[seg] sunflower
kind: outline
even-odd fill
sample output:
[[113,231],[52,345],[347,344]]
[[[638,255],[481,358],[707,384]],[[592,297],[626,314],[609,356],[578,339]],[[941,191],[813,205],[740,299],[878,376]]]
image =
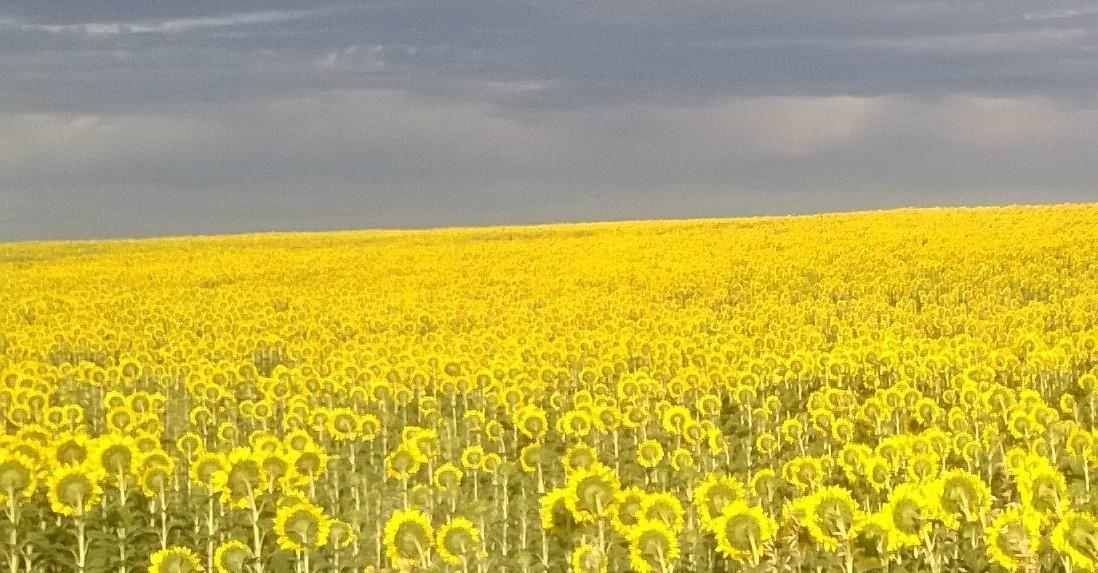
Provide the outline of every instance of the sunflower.
[[1061,556],[1070,562],[1073,568],[1083,571],[1094,571],[1098,566],[1098,520],[1089,514],[1069,510],[1052,531],[1049,537],[1050,544]]
[[673,451],[670,457],[672,469],[678,472],[692,472],[695,468],[695,461],[692,453],[685,448],[678,448]]
[[629,530],[639,522],[641,509],[648,494],[637,486],[632,486],[619,490],[616,494],[612,505],[610,518],[613,527],[624,537],[628,537]]
[[428,460],[436,458],[440,453],[440,437],[437,431],[433,429],[422,429],[406,441],[413,445],[416,450]]
[[1094,438],[1091,433],[1079,428],[1074,428],[1068,435],[1065,445],[1068,452],[1077,460],[1085,461],[1089,459],[1094,452]]
[[464,468],[472,470],[476,470],[480,468],[485,452],[482,446],[478,445],[472,445],[465,448],[462,452],[460,456],[461,463]]
[[561,458],[562,464],[566,473],[570,474],[575,471],[579,470],[588,469],[599,461],[597,451],[592,447],[583,443],[578,443],[568,448]]
[[629,542],[629,554],[630,564],[636,573],[666,573],[670,571],[673,563],[679,558],[680,548],[678,537],[667,525],[660,521],[648,521],[642,520],[630,531]]
[[191,483],[201,486],[213,491],[212,484],[212,477],[215,472],[222,471],[228,471],[230,468],[227,458],[215,452],[203,452],[197,456],[194,462],[190,465],[188,474]]
[[546,411],[534,405],[526,405],[515,411],[513,423],[515,428],[524,436],[531,441],[538,442],[542,441],[546,435],[549,427]]
[[941,461],[936,453],[929,451],[919,453],[915,454],[907,460],[907,475],[913,481],[922,483],[927,482],[935,478],[940,471]]
[[687,424],[693,420],[690,411],[686,407],[679,405],[674,405],[667,408],[663,413],[661,417],[661,425],[665,432],[672,435],[682,435]]
[[1036,561],[1041,540],[1041,516],[1031,509],[1018,506],[1012,506],[997,516],[985,530],[987,541],[987,551],[989,559],[1008,571],[1017,571]]
[[650,417],[650,411],[637,405],[630,405],[625,408],[622,418],[622,425],[630,429],[637,429],[648,424]]
[[782,466],[783,477],[802,492],[814,489],[821,484],[826,476],[826,470],[821,460],[814,457],[795,457]]
[[283,443],[292,450],[299,451],[303,451],[311,447],[316,445],[313,437],[306,429],[294,429],[286,434],[283,439]]
[[51,458],[54,463],[61,465],[71,465],[83,463],[88,458],[91,441],[82,431],[69,434],[64,434],[60,436],[51,443]]
[[777,475],[773,469],[765,468],[758,471],[751,477],[748,488],[753,498],[757,500],[761,500],[770,501],[774,498],[782,484],[782,480]]
[[588,543],[582,543],[573,550],[570,561],[572,573],[608,573],[608,560],[606,554],[599,549]]
[[93,508],[99,501],[103,492],[101,485],[103,475],[101,470],[91,468],[87,463],[81,465],[61,467],[54,470],[49,477],[47,494],[52,510],[58,514],[68,516],[82,516]]
[[170,489],[171,481],[173,477],[172,465],[152,464],[145,464],[141,469],[138,479],[140,488],[146,497],[151,498],[155,498],[166,492]]
[[22,454],[6,450],[0,450],[0,503],[8,503],[10,495],[18,499],[22,497],[28,497],[32,495],[37,485],[34,461]]
[[831,426],[830,431],[831,436],[835,444],[845,444],[850,442],[854,439],[855,429],[854,423],[849,418],[837,418]]
[[878,492],[883,492],[892,488],[893,468],[890,462],[885,458],[877,454],[873,454],[865,460],[863,469],[866,481],[872,488]]
[[569,524],[576,523],[568,506],[568,499],[571,493],[568,487],[554,488],[542,496],[539,501],[539,513],[542,529],[549,531],[560,528],[564,528]]
[[745,501],[735,501],[725,507],[720,516],[714,519],[710,528],[716,539],[718,551],[731,559],[741,562],[748,561],[753,564],[758,564],[763,545],[773,538],[777,530],[777,523],[759,508],[750,506]]
[[719,428],[714,427],[707,430],[706,442],[710,455],[715,456],[723,453],[728,449],[729,443],[728,439]]
[[667,492],[658,492],[645,495],[642,501],[639,513],[640,521],[651,520],[660,520],[674,531],[681,531],[685,523],[685,511],[680,500],[672,494]]
[[442,492],[456,491],[460,486],[463,475],[462,470],[452,463],[448,462],[435,469],[433,477],[433,482],[438,490]]
[[1059,515],[1066,509],[1069,501],[1066,481],[1062,474],[1046,460],[1041,457],[1032,456],[1026,470],[1016,475],[1018,489],[1023,503],[1045,516]]
[[131,437],[117,434],[108,434],[94,440],[92,458],[98,466],[102,467],[109,478],[124,478],[135,473],[137,466],[138,450],[136,445]]
[[481,471],[488,475],[493,475],[499,470],[503,462],[502,457],[498,454],[493,452],[489,452],[482,457],[480,467]]
[[795,513],[801,517],[801,522],[812,538],[827,551],[835,551],[841,543],[852,538],[855,526],[862,517],[861,511],[848,490],[838,487],[822,487],[809,496],[795,500],[792,507]]
[[[408,442],[404,442],[389,453],[385,460],[385,472],[388,477],[398,480],[408,480],[417,473],[424,463],[428,461],[424,455]],[[463,463],[467,456],[463,453],[462,457]]]
[[290,452],[290,459],[293,465],[293,471],[311,480],[315,481],[328,470],[328,463],[332,462],[332,457],[319,446],[313,445],[309,445],[302,449]]
[[846,443],[839,452],[838,459],[838,463],[844,474],[850,483],[854,483],[858,480],[865,468],[866,461],[873,455],[873,451],[869,446],[859,443]]
[[963,470],[951,470],[939,477],[939,485],[936,490],[940,495],[938,504],[942,511],[942,520],[948,526],[955,529],[960,525],[961,521],[968,523],[981,522],[991,507],[991,492],[989,487],[979,476]]
[[692,502],[699,514],[703,527],[709,527],[714,519],[723,513],[724,509],[733,502],[745,499],[746,493],[743,484],[737,479],[733,477],[714,473],[708,473],[694,486]]
[[620,489],[620,480],[612,469],[600,463],[596,462],[588,468],[574,471],[568,476],[566,504],[576,522],[581,523],[590,523],[607,514],[617,493]]
[[388,559],[394,564],[409,560],[419,562],[425,561],[434,543],[434,531],[430,523],[428,516],[418,509],[396,510],[390,517],[384,528],[384,545]]
[[278,538],[278,546],[285,550],[299,553],[319,548],[328,542],[332,521],[324,512],[322,508],[311,503],[298,501],[292,504],[278,506],[274,521],[274,528]]
[[193,573],[204,572],[205,570],[198,557],[190,548],[177,546],[159,550],[150,556],[149,573]]
[[905,483],[900,485],[890,493],[887,503],[881,511],[886,515],[889,528],[889,551],[894,551],[904,547],[915,547],[922,544],[925,536],[931,531],[935,520],[941,518],[937,502],[941,497],[938,484],[919,484]]
[[471,521],[463,517],[456,517],[439,528],[435,537],[436,546],[439,554],[444,562],[451,565],[459,565],[471,555],[474,555],[481,541],[481,534]]
[[642,467],[649,468],[654,468],[661,462],[664,457],[664,451],[662,445],[657,441],[653,439],[649,439],[640,443],[637,447],[637,461]]
[[574,439],[582,439],[589,435],[594,425],[591,414],[585,410],[570,410],[563,415],[557,422],[557,430],[566,437]]
[[220,499],[223,504],[244,508],[249,507],[253,500],[254,496],[266,490],[268,486],[269,478],[263,464],[263,455],[248,448],[235,448],[224,458],[221,468],[211,474],[211,485],[214,491],[220,492]]
[[379,435],[381,428],[381,421],[376,415],[370,414],[363,414],[358,417],[358,433],[360,438],[366,441],[373,441]]
[[334,549],[343,549],[348,547],[356,540],[356,533],[354,527],[348,522],[336,519],[332,519],[330,524],[327,545]]
[[332,411],[325,422],[325,428],[329,436],[336,441],[344,441],[354,439],[359,429],[358,421],[355,412],[349,408],[339,408]]
[[216,573],[244,573],[246,563],[252,559],[252,552],[250,548],[242,542],[235,540],[231,540],[220,544],[215,550],[213,562]]
[[542,462],[543,454],[543,445],[539,442],[533,442],[525,446],[520,450],[519,457],[519,463],[523,472],[528,473],[532,473],[536,471]]

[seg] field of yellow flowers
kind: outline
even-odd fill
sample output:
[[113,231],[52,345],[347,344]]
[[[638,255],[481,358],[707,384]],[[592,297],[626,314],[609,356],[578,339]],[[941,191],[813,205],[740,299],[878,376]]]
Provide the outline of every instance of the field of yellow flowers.
[[551,573],[868,572],[1095,571],[1098,554],[1095,433],[1098,362],[1098,205],[981,209],[938,209],[777,218],[0,245],[0,553],[10,572],[274,573],[397,571]]

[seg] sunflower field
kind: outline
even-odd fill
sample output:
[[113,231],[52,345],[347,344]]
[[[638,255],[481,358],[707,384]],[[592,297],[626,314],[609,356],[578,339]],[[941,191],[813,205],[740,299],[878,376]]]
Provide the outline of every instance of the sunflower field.
[[1080,572],[1098,569],[1098,417],[1098,205],[973,209],[933,209],[795,217],[409,231],[388,231],[0,245],[0,558],[10,572],[276,573],[419,571],[475,573],[948,572]]

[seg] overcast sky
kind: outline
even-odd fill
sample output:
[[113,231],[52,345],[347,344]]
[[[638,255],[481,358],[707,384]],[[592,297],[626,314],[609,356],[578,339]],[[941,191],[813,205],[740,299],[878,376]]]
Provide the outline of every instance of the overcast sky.
[[775,0],[390,0],[370,2],[37,0],[0,3],[0,240],[383,227],[407,227],[814,212],[914,205],[1098,201],[1098,2],[1038,0],[951,1]]

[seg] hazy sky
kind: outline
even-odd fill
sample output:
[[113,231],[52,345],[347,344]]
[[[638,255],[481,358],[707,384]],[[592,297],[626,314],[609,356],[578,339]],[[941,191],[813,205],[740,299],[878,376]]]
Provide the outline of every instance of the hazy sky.
[[0,240],[236,232],[253,230],[399,227],[806,212],[920,205],[1098,200],[1098,2],[1038,0],[952,1],[774,0],[392,0],[367,2],[36,0],[0,3]]

